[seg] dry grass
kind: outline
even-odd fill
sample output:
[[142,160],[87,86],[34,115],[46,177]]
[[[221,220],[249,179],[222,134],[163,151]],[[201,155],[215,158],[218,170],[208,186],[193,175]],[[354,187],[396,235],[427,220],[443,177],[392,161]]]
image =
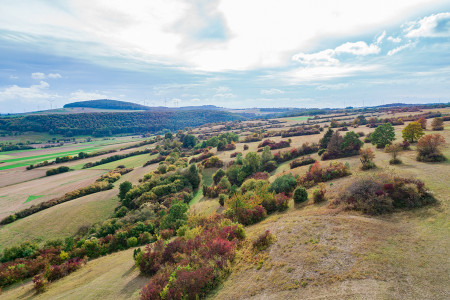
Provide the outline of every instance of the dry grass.
[[[102,174],[106,171],[98,170],[80,170],[78,171],[74,171],[28,181],[0,188],[0,196],[5,196],[0,203],[0,219],[1,219],[15,212],[41,202],[47,201],[54,198],[62,196],[66,193],[88,185],[94,182]],[[30,195],[43,195],[43,197],[29,202],[25,202]],[[15,175],[13,171],[11,175]]]

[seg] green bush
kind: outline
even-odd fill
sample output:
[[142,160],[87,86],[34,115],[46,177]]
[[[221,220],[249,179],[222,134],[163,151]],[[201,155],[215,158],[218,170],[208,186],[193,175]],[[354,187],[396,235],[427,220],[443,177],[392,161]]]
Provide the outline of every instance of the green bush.
[[293,197],[295,203],[301,203],[307,201],[308,197],[308,194],[305,188],[303,187],[299,187],[295,189]]
[[128,248],[135,247],[136,247],[138,243],[138,239],[135,237],[131,237],[127,239],[127,246]]
[[292,174],[288,174],[276,178],[272,184],[270,186],[270,191],[272,191],[276,193],[276,194],[284,192],[286,194],[290,194],[294,190],[297,185],[297,182],[295,178]]

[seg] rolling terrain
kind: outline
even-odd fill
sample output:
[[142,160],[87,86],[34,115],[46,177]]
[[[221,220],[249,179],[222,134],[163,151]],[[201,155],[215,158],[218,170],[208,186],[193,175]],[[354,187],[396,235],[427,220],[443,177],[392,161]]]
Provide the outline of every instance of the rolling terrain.
[[[290,197],[287,210],[270,214],[264,220],[245,227],[246,238],[238,247],[228,275],[205,298],[214,299],[446,299],[450,296],[448,255],[450,228],[450,192],[448,182],[449,162],[418,162],[416,144],[412,144],[411,150],[402,151],[398,156],[404,163],[397,165],[388,164],[392,155],[366,142],[362,149],[373,149],[376,168],[363,172],[359,155],[322,161],[317,152],[309,155],[325,166],[340,161],[349,167],[351,176],[326,181],[327,201],[315,204],[312,198],[316,186],[308,188],[309,200],[299,204]],[[102,140],[56,148],[28,150],[22,152],[0,153],[5,168],[0,173],[1,182],[0,193],[0,218],[20,209],[90,184],[99,176],[121,165],[134,169],[113,183],[114,188],[88,195],[57,205],[6,225],[0,226],[0,250],[27,240],[36,242],[41,246],[53,239],[74,236],[83,228],[102,223],[113,215],[120,202],[118,196],[120,184],[126,181],[138,186],[143,177],[159,168],[159,162],[143,166],[147,161],[156,158],[158,154],[142,154],[85,169],[80,169],[86,162],[94,162],[115,154],[125,154],[136,150],[164,148],[164,139],[155,144],[123,150],[124,145],[130,146],[144,139],[116,139],[97,144]],[[1,299],[136,299],[151,277],[141,275],[133,260],[134,246],[127,250],[115,252],[89,261],[80,269],[48,285],[46,292],[37,295],[30,280],[3,288]],[[431,191],[437,203],[423,207],[374,216],[332,205],[346,187],[359,178],[372,174],[387,173],[420,179]],[[202,139],[227,132],[237,132],[240,140],[233,151],[220,151],[213,147],[209,151],[219,158],[227,170],[236,159],[229,156],[234,152],[241,152],[244,157],[251,152],[257,153],[261,141],[242,142],[245,137],[260,132],[268,133],[306,126],[309,119],[303,116],[267,120],[203,125],[188,132]],[[114,153],[62,163],[76,170],[45,178],[44,171],[55,166],[24,170],[27,164],[85,151],[93,151],[115,149]],[[227,208],[220,205],[218,197],[206,197],[200,187],[189,202],[189,214],[206,216],[223,213]],[[269,174],[268,182],[273,183],[276,179],[288,174],[303,176],[311,169],[309,165],[290,168],[291,159],[278,164]],[[274,153],[300,147],[305,143],[319,143],[326,129],[317,134],[288,137],[291,141],[289,147],[270,151]],[[275,239],[265,250],[255,251],[251,243],[269,229]],[[213,177],[219,167],[201,168],[201,186],[214,186]],[[450,122],[445,120],[443,131],[432,131],[429,118],[425,134],[439,133],[450,142]],[[348,126],[349,131],[361,132],[361,140],[376,129],[360,125],[357,129]],[[410,122],[394,126],[396,141],[402,141],[402,131]],[[275,143],[288,140],[277,135],[269,137]],[[336,120],[355,119],[356,115],[333,117]],[[447,144],[442,151],[445,157],[450,158],[450,148]],[[394,116],[385,112],[378,112],[375,116],[383,118]],[[395,118],[407,117],[411,112],[395,113]],[[434,114],[438,110],[444,114],[450,113],[449,109],[426,110]],[[189,160],[196,155],[184,149]],[[328,119],[321,126],[330,124]],[[376,114],[366,114],[368,118]]]

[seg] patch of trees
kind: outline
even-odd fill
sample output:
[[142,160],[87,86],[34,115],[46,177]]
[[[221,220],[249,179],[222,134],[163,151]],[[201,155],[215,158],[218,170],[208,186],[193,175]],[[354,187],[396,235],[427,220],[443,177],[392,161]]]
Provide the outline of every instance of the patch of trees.
[[0,130],[23,132],[27,131],[44,132],[48,132],[51,130],[55,133],[68,136],[81,135],[108,136],[112,134],[141,134],[150,132],[153,133],[165,130],[176,131],[188,127],[192,127],[214,122],[241,120],[245,118],[238,115],[223,111],[205,110],[194,110],[192,111],[171,111],[149,112],[112,112],[69,114],[39,115],[31,115],[12,118],[0,118]]
[[0,152],[13,151],[22,150],[35,149],[34,147],[21,143],[4,143],[0,144]]
[[347,132],[343,138],[338,131],[333,133],[332,129],[329,129],[320,142],[320,144],[324,146],[326,143],[326,151],[322,155],[322,160],[326,160],[352,156],[358,155],[360,149],[363,143],[359,138],[358,134],[352,131]]
[[301,147],[295,148],[293,148],[289,151],[280,152],[280,151],[274,154],[274,160],[279,164],[286,161],[296,158],[300,156],[306,155],[318,152],[319,150],[319,145],[315,143],[309,144],[311,143],[304,143]]
[[46,176],[50,176],[58,174],[63,173],[70,171],[70,168],[66,166],[60,166],[60,167],[52,169],[47,170],[46,172]]

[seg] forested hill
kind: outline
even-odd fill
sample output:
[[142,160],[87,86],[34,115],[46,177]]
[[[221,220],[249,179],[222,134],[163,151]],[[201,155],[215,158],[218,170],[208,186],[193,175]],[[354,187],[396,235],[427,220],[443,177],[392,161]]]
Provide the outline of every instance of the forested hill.
[[63,108],[88,108],[105,109],[112,110],[110,109],[125,110],[139,110],[162,111],[185,110],[222,110],[224,109],[213,105],[194,106],[176,107],[164,107],[160,106],[158,107],[154,107],[146,106],[135,103],[123,101],[116,100],[102,99],[92,100],[82,101],[65,104]]
[[103,99],[93,100],[82,101],[65,104],[63,108],[68,108],[83,107],[87,108],[108,109],[132,110],[150,110],[150,107],[134,103],[123,101]]
[[165,129],[172,131],[176,131],[180,129],[202,125],[208,123],[241,120],[245,119],[244,117],[224,111],[210,110],[194,110],[190,111],[166,111],[154,112],[150,111],[138,112],[111,112],[67,114],[31,115],[12,118],[0,118],[0,130],[24,132],[29,131],[57,133],[68,136],[77,135],[85,135],[104,136],[112,134],[130,134],[155,133]]

